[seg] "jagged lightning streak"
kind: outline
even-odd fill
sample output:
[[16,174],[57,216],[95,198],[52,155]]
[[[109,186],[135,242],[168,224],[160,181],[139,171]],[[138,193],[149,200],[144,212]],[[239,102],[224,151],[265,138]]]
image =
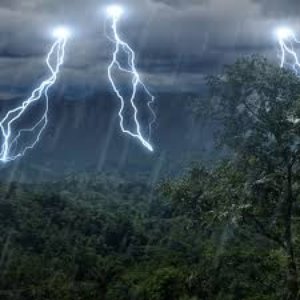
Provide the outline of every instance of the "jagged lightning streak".
[[300,64],[299,59],[294,47],[297,45],[300,46],[300,42],[296,37],[295,33],[289,28],[288,28],[282,27],[284,28],[279,28],[276,32],[281,51],[281,59],[280,66],[283,67],[286,65],[290,65],[297,75],[299,75],[300,69]]
[[[15,160],[20,157],[24,156],[27,151],[34,148],[39,141],[41,136],[47,125],[48,121],[49,98],[48,93],[49,89],[55,84],[60,68],[64,62],[65,52],[65,48],[69,35],[69,31],[65,28],[59,28],[54,31],[54,35],[56,39],[49,52],[46,59],[46,64],[50,71],[50,76],[40,84],[40,86],[33,91],[30,97],[19,106],[9,111],[0,122],[0,126],[2,137],[2,142],[0,156],[0,161],[4,163]],[[13,131],[13,127],[35,102],[41,101],[44,95],[45,106],[41,118],[37,121],[33,127],[21,129],[15,133]],[[32,142],[30,142],[23,146],[21,150],[17,150],[18,142],[24,134],[33,134],[34,138]]]
[[[113,37],[108,37],[115,45],[115,49],[113,53],[113,58],[111,63],[108,68],[108,76],[114,91],[121,102],[121,106],[119,111],[120,125],[122,132],[127,134],[134,138],[138,139],[149,151],[153,152],[153,147],[150,143],[143,135],[140,123],[138,119],[138,115],[139,111],[135,102],[138,88],[139,86],[142,87],[145,92],[150,99],[147,104],[150,111],[153,117],[149,125],[149,137],[150,139],[152,126],[155,122],[156,118],[152,105],[156,99],[150,92],[143,82],[136,68],[135,59],[136,58],[135,53],[129,45],[120,38],[118,31],[118,22],[120,18],[123,13],[122,7],[115,5],[112,6],[108,7],[107,11],[108,15],[112,18],[112,24],[111,28],[113,33]],[[132,92],[130,98],[130,103],[134,111],[134,120],[136,128],[136,133],[124,128],[124,118],[125,100],[121,92],[117,86],[113,78],[113,73],[114,67],[121,71],[129,74],[133,76],[132,83]],[[121,63],[118,58],[122,50],[128,57],[128,67],[122,67]]]

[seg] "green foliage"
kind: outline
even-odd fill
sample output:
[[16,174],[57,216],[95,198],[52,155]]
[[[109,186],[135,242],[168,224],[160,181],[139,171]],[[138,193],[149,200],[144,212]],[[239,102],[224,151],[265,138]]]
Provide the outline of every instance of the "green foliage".
[[[0,212],[1,216],[0,229],[1,234],[0,243],[0,298],[5,300],[50,299],[64,299],[152,300],[240,299],[264,299],[276,299],[280,289],[279,262],[282,257],[280,253],[272,256],[268,254],[273,249],[270,245],[258,247],[237,233],[233,226],[224,220],[225,227],[219,226],[214,222],[208,222],[211,217],[211,211],[216,202],[210,203],[208,197],[202,210],[200,203],[193,203],[193,193],[206,193],[207,186],[214,184],[209,171],[193,169],[189,176],[179,181],[178,185],[165,184],[162,189],[166,195],[172,190],[172,197],[164,198],[160,193],[155,193],[143,183],[125,183],[112,178],[87,178],[83,179],[79,177],[56,184],[35,186],[15,185],[8,194],[5,186],[1,188]],[[257,285],[264,282],[264,289],[257,290]],[[198,215],[203,216],[203,222],[199,222]],[[181,195],[175,201],[177,191]],[[274,289],[274,293],[270,293],[270,289]]]
[[[238,60],[235,64],[226,67],[221,75],[213,76],[208,79],[211,96],[208,100],[201,103],[200,107],[219,123],[218,139],[219,144],[229,148],[233,156],[225,168],[230,172],[224,173],[222,168],[210,175],[218,184],[208,185],[206,189],[213,192],[214,207],[223,207],[225,214],[218,211],[214,214],[216,218],[220,216],[231,216],[231,220],[237,225],[252,233],[253,237],[259,236],[275,244],[286,254],[286,299],[293,300],[298,297],[299,289],[299,283],[298,270],[295,250],[299,248],[296,237],[295,220],[299,218],[298,202],[300,157],[300,80],[295,74],[288,70],[282,69],[263,58],[255,56]],[[199,107],[195,112],[200,112]],[[200,204],[204,202],[199,199]]]

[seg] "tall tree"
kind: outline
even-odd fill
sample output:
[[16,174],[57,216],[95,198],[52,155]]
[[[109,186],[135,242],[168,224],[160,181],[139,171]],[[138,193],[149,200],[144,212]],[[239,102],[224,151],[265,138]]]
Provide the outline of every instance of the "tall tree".
[[210,92],[208,100],[199,102],[196,110],[198,114],[209,114],[219,123],[218,140],[220,144],[227,147],[234,156],[234,163],[244,178],[243,195],[231,196],[232,205],[239,197],[243,203],[243,212],[242,219],[246,222],[252,224],[258,232],[279,245],[286,252],[287,262],[287,300],[297,299],[299,291],[297,263],[295,257],[295,239],[293,227],[297,211],[296,206],[299,187],[299,172],[300,134],[300,79],[290,71],[281,68],[258,56],[253,57],[240,59],[234,64],[226,67],[221,75],[207,78]]

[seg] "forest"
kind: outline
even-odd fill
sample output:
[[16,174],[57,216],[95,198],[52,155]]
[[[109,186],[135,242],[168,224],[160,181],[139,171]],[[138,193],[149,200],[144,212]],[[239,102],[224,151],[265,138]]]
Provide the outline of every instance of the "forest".
[[206,77],[208,95],[193,100],[191,115],[199,122],[216,122],[215,148],[227,153],[209,165],[199,161],[193,163],[187,171],[178,170],[178,176],[166,176],[155,186],[149,185],[145,178],[133,179],[106,173],[79,173],[54,181],[34,184],[16,182],[9,185],[3,181],[0,188],[0,300],[261,300],[300,300],[299,286],[300,248],[300,167],[300,79],[291,71],[280,67],[260,56],[239,58],[235,63],[224,67],[220,75]]

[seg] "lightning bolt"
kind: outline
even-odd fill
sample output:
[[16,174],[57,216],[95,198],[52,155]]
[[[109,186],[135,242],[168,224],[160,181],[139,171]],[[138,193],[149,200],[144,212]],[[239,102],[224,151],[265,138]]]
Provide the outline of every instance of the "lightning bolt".
[[[19,106],[9,111],[1,121],[0,124],[0,128],[2,136],[2,142],[0,156],[0,161],[6,163],[17,159],[25,155],[28,150],[33,149],[40,140],[41,136],[45,129],[48,123],[49,98],[48,94],[49,90],[56,82],[59,71],[64,62],[65,52],[65,48],[67,40],[67,34],[62,31],[58,31],[57,38],[51,48],[47,56],[46,61],[47,66],[50,72],[50,76],[40,84],[40,86],[33,91],[30,97]],[[44,100],[44,108],[41,118],[30,128],[24,128],[18,131],[14,132],[13,127],[29,109],[36,103],[43,100]],[[34,137],[33,141],[29,142],[18,150],[18,141],[26,134],[32,134]]]
[[280,66],[283,67],[286,65],[290,66],[295,72],[298,76],[299,75],[300,69],[300,63],[295,47],[300,45],[300,41],[296,38],[296,36],[292,30],[288,28],[280,28],[277,32],[278,41],[280,46],[281,52],[281,59]]
[[[153,152],[153,146],[151,145],[149,140],[151,136],[152,127],[156,120],[156,116],[152,106],[155,100],[155,98],[143,82],[137,70],[135,61],[136,57],[135,53],[128,43],[124,42],[120,37],[118,31],[118,25],[122,12],[122,8],[118,6],[112,6],[108,8],[108,12],[112,19],[111,30],[112,28],[113,38],[107,35],[108,39],[114,43],[115,47],[112,61],[108,68],[108,77],[115,93],[120,101],[121,105],[119,111],[120,125],[122,132],[140,141],[144,147],[146,147],[149,151]],[[134,112],[135,132],[125,128],[124,123],[124,118],[125,100],[113,77],[113,70],[116,68],[122,72],[132,75],[132,91],[129,100]],[[149,99],[147,103],[150,112],[152,116],[152,119],[149,123],[149,139],[146,139],[143,135],[141,126],[138,117],[139,111],[136,102],[137,91],[139,87],[143,89]],[[128,57],[126,68],[122,66],[119,58],[122,54]]]

